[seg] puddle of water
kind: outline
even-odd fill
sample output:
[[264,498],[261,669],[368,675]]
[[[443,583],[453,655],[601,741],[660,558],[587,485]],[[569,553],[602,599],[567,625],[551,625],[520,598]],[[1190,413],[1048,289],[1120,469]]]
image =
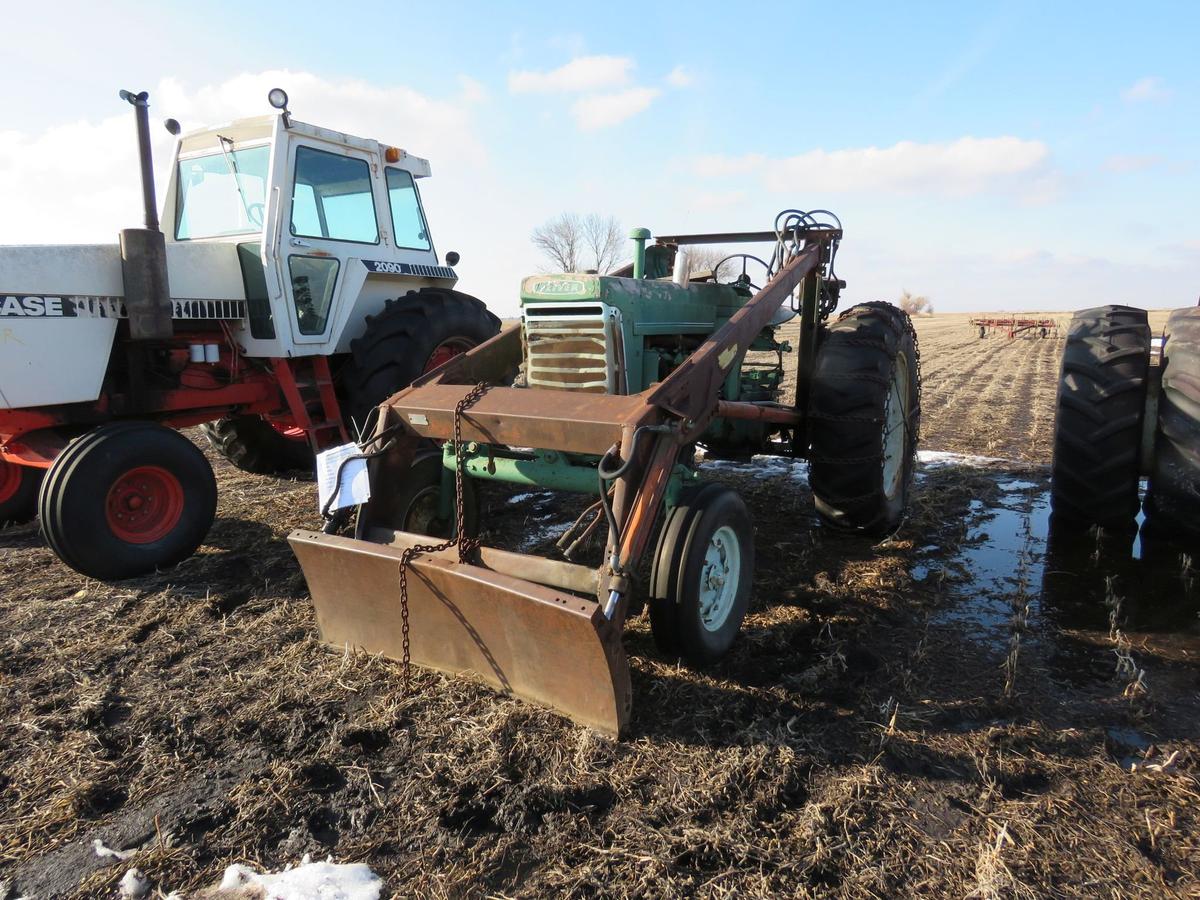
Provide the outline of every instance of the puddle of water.
[[[1190,565],[1183,548],[1165,541],[1143,527],[1137,535],[1118,536],[1052,526],[1047,485],[997,473],[997,484],[1004,492],[996,506],[974,499],[969,506],[967,538],[953,559],[969,576],[969,581],[954,588],[962,599],[941,609],[931,621],[954,626],[966,636],[1002,651],[1007,647],[1015,605],[1026,598],[1033,628],[1027,639],[1049,644],[1067,679],[1094,677],[1097,670],[1111,671],[1112,661],[1103,651],[1109,648],[1110,617],[1115,605],[1117,626],[1143,651],[1174,659],[1200,660],[1200,553]],[[928,577],[935,555],[912,569],[915,581]]]
[[932,618],[934,623],[953,624],[987,641],[1007,641],[1015,600],[1024,596],[1032,612],[1036,613],[1049,511],[1048,492],[1042,491],[1027,504],[1019,502],[1022,498],[1005,496],[1000,506],[988,507],[980,500],[971,500],[968,515],[974,519],[964,545],[960,548],[957,558],[972,579],[963,589],[964,601],[950,605]]

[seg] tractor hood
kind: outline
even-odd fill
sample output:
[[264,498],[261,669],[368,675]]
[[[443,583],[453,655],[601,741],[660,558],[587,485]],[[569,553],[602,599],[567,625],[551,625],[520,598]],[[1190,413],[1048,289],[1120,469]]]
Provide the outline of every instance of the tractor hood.
[[[6,409],[94,401],[99,397],[119,319],[125,318],[120,250],[116,244],[106,245],[37,245],[0,247],[0,402]],[[236,243],[175,244],[168,243],[166,248],[173,319],[239,320],[245,317],[245,294]]]

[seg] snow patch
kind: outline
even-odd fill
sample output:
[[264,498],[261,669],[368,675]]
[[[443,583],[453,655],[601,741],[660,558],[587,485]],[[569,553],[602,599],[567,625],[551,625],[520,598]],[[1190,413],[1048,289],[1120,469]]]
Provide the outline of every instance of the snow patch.
[[138,868],[130,868],[124,875],[119,883],[120,896],[129,900],[140,900],[148,894],[150,889],[150,882]]
[[951,466],[959,466],[969,468],[985,468],[998,465],[1014,465],[1023,466],[1028,464],[1017,461],[1000,458],[958,453],[949,451],[921,450],[917,452],[917,460],[924,468],[933,469]]
[[998,483],[999,488],[1006,492],[1017,492],[1040,488],[1042,486],[1033,482],[1021,480],[1012,480]]
[[245,865],[233,865],[227,868],[219,888],[227,890],[250,886],[262,887],[266,900],[378,900],[383,886],[381,879],[364,863],[336,864],[329,861],[313,863],[306,856],[301,865],[276,873],[257,873]]
[[551,493],[547,491],[538,491],[536,492],[527,492],[514,495],[505,501],[507,505],[514,505],[532,499],[539,499],[551,496]]

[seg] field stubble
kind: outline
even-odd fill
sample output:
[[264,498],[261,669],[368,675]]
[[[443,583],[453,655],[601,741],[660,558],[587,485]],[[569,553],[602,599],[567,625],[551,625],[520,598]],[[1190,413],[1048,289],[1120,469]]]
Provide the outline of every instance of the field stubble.
[[[1029,528],[1045,488],[1058,340],[978,338],[961,319],[941,315],[918,323],[925,377],[924,446],[1011,459],[982,468],[927,465],[919,475],[912,515],[896,535],[881,543],[831,534],[817,526],[798,467],[721,466],[716,473],[742,491],[756,520],[760,565],[751,613],[731,656],[705,673],[690,671],[655,651],[644,619],[628,630],[635,710],[631,737],[617,743],[469,682],[420,671],[405,697],[396,664],[319,645],[311,606],[284,537],[316,520],[312,484],[246,476],[215,460],[221,491],[219,519],[203,552],[169,572],[112,586],[87,581],[59,565],[29,525],[0,535],[0,884],[39,897],[110,897],[125,867],[96,858],[91,841],[137,852],[130,860],[166,891],[210,884],[230,862],[280,868],[306,854],[369,862],[398,896],[1131,896],[1194,895],[1200,888],[1197,659],[1189,647],[1169,653],[1134,633],[1125,645],[1149,690],[1136,692],[1114,668],[1110,625],[1072,630],[1026,594],[1039,590],[1037,574],[984,581],[976,555],[1006,507]],[[571,515],[550,495],[490,489],[487,541],[508,546]],[[984,623],[1001,633],[993,639],[966,612],[986,593],[1014,613]],[[1021,550],[1032,561],[1044,548],[1029,538]],[[551,535],[532,550],[550,553]]]

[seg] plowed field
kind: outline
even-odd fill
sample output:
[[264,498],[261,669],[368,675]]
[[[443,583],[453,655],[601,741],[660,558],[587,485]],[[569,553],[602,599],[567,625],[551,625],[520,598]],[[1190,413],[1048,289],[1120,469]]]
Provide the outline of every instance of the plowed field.
[[[925,385],[923,447],[951,454],[926,454],[914,486],[911,517],[885,542],[832,534],[815,521],[803,463],[764,460],[710,465],[704,471],[743,493],[755,521],[759,562],[750,613],[729,657],[700,673],[657,651],[644,618],[627,629],[635,708],[630,736],[616,742],[470,682],[419,671],[406,695],[396,663],[322,647],[305,585],[285,540],[289,530],[316,523],[315,489],[309,481],[248,476],[213,457],[221,492],[217,523],[201,553],[166,573],[106,586],[61,566],[30,524],[0,532],[0,898],[112,897],[127,867],[138,866],[158,891],[194,895],[233,862],[278,869],[306,855],[369,863],[395,897],[1182,897],[1200,894],[1200,655],[1200,578],[1181,548],[1114,548],[1047,534],[1046,486],[1059,340],[979,338],[962,316],[935,316],[918,322]],[[549,555],[572,507],[552,495],[490,487],[484,493],[485,542]],[[123,862],[96,853],[93,841],[130,855]]]

